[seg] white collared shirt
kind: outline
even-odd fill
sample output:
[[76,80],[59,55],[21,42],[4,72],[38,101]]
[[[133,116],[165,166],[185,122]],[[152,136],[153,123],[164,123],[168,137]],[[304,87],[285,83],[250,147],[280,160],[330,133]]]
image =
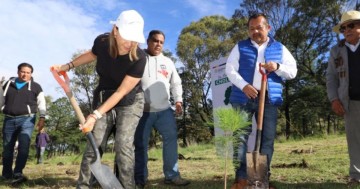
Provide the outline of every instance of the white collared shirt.
[[355,45],[349,44],[351,43],[345,42],[345,44],[348,48],[349,46],[349,49],[353,52],[355,52],[358,47],[360,43],[360,39]]

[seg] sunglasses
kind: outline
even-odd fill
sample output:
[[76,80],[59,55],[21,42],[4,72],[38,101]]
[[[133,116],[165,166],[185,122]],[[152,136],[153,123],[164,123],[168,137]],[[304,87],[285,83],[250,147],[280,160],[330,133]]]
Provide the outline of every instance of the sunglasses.
[[340,33],[344,33],[347,28],[349,29],[353,29],[354,28],[356,24],[359,24],[357,23],[351,23],[349,24],[345,26],[346,25],[340,26],[339,32],[340,30]]

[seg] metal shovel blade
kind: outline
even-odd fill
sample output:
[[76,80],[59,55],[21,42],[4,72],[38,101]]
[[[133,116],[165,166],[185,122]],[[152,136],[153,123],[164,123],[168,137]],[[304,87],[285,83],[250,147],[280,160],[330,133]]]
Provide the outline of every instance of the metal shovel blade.
[[111,170],[108,166],[101,163],[100,158],[100,154],[95,142],[94,138],[91,132],[90,132],[86,134],[86,136],[90,143],[96,155],[96,160],[90,163],[90,167],[91,171],[103,189],[123,189],[123,188],[119,181]]
[[268,175],[267,173],[268,169],[267,160],[267,156],[265,155],[261,155],[259,152],[255,151],[253,152],[249,152],[246,154],[247,166],[248,185],[248,189],[252,188],[261,189],[268,189],[269,187]]
[[118,180],[115,176],[114,174],[108,166],[103,164],[98,160],[96,160],[96,161],[90,164],[90,168],[93,174],[103,189],[119,189],[123,188],[120,184]]

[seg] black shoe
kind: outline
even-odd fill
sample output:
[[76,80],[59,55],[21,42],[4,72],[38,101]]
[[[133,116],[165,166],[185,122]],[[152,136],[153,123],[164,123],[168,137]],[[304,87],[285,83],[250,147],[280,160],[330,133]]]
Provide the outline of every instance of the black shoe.
[[165,180],[164,183],[167,184],[177,186],[185,186],[191,183],[190,182],[190,181],[184,179],[179,176],[171,180]]
[[21,173],[15,173],[13,179],[11,183],[14,184],[19,184],[27,181],[28,180],[27,177],[26,177]]
[[6,183],[10,183],[12,179],[12,177],[10,177],[0,176],[0,182]]

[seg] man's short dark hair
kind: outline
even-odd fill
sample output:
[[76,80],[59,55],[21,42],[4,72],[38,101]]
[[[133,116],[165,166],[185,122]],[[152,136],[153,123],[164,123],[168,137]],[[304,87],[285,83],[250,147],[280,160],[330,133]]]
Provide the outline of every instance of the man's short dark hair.
[[265,18],[265,19],[268,24],[268,21],[267,16],[263,13],[254,13],[256,14],[252,14],[249,18],[247,24],[248,28],[249,26],[249,24],[250,20],[255,19],[259,17],[261,17]]
[[150,30],[147,40],[148,41],[155,35],[159,34],[163,35],[163,36],[165,40],[165,35],[162,31],[158,30],[152,30],[151,32]]
[[18,65],[18,71],[20,71],[22,67],[29,67],[31,69],[31,73],[33,73],[33,68],[31,64],[25,62]]

